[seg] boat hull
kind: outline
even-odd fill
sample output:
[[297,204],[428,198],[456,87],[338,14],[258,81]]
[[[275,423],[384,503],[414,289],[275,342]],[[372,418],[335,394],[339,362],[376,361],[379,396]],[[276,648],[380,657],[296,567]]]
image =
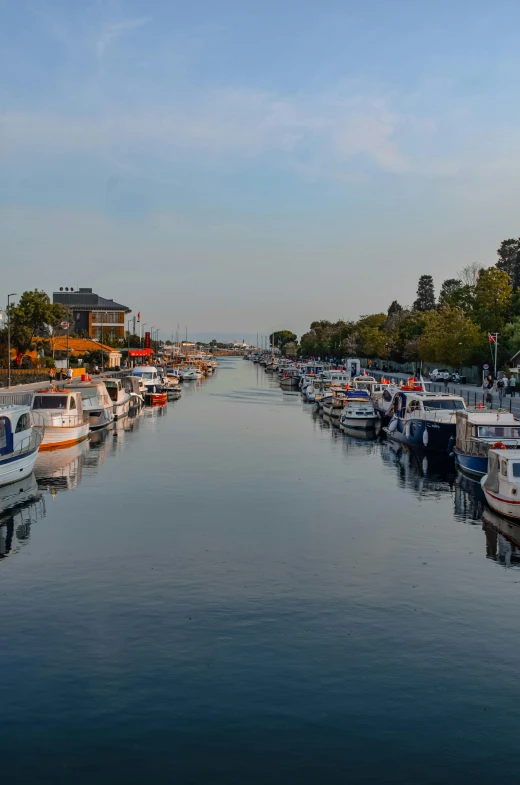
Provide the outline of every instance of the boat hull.
[[497,494],[493,493],[486,488],[483,479],[481,485],[487,503],[491,510],[509,519],[520,520],[520,500],[514,500],[508,499]]
[[396,428],[391,430],[392,420],[387,428],[384,429],[388,437],[393,440],[416,448],[420,448],[429,452],[434,452],[447,453],[450,439],[455,438],[455,423],[443,423],[437,422],[433,423],[425,420],[416,419],[405,422],[399,419]]
[[89,422],[90,430],[98,430],[105,427],[111,423],[114,419],[113,410],[108,408],[100,410],[93,411],[89,411]]
[[347,417],[341,416],[340,421],[341,425],[346,428],[350,428],[359,430],[363,430],[374,429],[378,418],[374,416],[372,417]]
[[154,406],[161,406],[167,403],[168,398],[167,393],[145,393],[145,400],[147,404]]
[[40,450],[44,451],[49,450],[59,449],[71,446],[80,442],[88,437],[89,429],[89,422],[76,426],[45,426],[45,431]]
[[123,417],[127,416],[130,406],[130,397],[127,401],[117,402],[113,404],[113,409],[114,419],[119,419]]
[[455,447],[454,452],[455,461],[459,470],[470,476],[477,478],[481,478],[487,473],[488,461],[487,457],[475,456],[460,453]]
[[0,486],[4,486],[24,479],[32,473],[38,454],[37,448],[32,451],[16,457],[0,462]]

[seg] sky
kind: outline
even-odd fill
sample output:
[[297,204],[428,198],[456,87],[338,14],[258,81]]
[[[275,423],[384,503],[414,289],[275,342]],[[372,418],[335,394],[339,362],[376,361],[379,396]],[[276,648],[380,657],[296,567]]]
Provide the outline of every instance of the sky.
[[191,335],[213,333],[237,338],[288,328],[300,335],[317,319],[355,319],[364,314],[386,310],[392,299],[412,303],[420,274],[432,274],[437,288],[468,263],[494,264],[501,240],[519,235],[520,159],[519,46],[520,6],[517,2],[360,0],[240,0],[0,0],[0,210],[1,297],[30,288],[87,287],[127,305],[167,339],[178,324]]

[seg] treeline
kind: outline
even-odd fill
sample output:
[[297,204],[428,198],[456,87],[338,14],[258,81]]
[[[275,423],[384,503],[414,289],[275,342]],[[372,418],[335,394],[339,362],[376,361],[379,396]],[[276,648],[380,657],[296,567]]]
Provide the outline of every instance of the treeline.
[[311,323],[309,331],[302,336],[300,343],[300,354],[307,356],[338,357],[346,356],[377,357],[401,363],[415,361],[423,361],[454,366],[480,365],[491,360],[489,334],[498,333],[498,368],[509,364],[509,359],[520,349],[520,238],[506,240],[499,246],[497,263],[486,269],[475,263],[464,268],[454,277],[444,281],[436,298],[432,275],[422,275],[419,280],[416,299],[412,306],[403,306],[395,299],[389,306],[387,312],[362,316],[358,321],[318,321]]

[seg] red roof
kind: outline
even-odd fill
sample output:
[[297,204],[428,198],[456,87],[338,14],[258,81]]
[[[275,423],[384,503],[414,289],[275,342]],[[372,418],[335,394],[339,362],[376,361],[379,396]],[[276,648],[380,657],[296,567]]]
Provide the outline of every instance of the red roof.
[[142,349],[129,349],[127,354],[131,357],[135,357],[152,356],[154,351],[150,348],[146,348]]

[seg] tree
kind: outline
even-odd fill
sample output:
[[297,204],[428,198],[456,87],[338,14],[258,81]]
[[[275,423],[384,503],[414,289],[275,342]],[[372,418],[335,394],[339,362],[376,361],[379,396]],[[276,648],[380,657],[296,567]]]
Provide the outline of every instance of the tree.
[[511,238],[502,242],[497,252],[499,258],[496,267],[500,270],[508,274],[514,291],[520,286],[520,239],[515,239]]
[[457,274],[457,276],[463,286],[469,286],[473,287],[476,285],[481,270],[481,266],[475,262],[466,266],[460,270]]
[[439,306],[447,305],[451,305],[455,302],[457,293],[461,289],[462,285],[461,281],[456,278],[445,279],[442,285],[439,295]]
[[416,311],[425,312],[435,308],[435,296],[433,280],[432,276],[428,275],[422,275],[419,280],[417,291],[417,298],[413,305],[413,309]]
[[397,314],[403,312],[403,308],[399,303],[397,300],[393,300],[388,309],[387,314],[389,317],[395,314]]
[[57,328],[61,321],[66,320],[70,322],[71,316],[69,309],[58,303],[52,304],[47,294],[43,291],[24,291],[17,305],[12,305],[10,309],[11,335],[11,341],[13,346],[18,352],[23,354],[31,348],[36,337],[48,337],[53,329]]
[[501,271],[494,266],[481,272],[475,290],[475,320],[485,332],[496,332],[501,330],[505,324],[510,310],[512,298],[512,287],[508,273]]
[[420,359],[455,366],[462,365],[468,363],[476,352],[485,349],[487,338],[483,331],[459,308],[443,306],[439,309],[425,314],[425,328],[420,338],[418,350]]
[[269,339],[271,346],[275,346],[281,349],[288,343],[296,341],[297,335],[292,332],[288,330],[281,330],[275,332],[271,334]]

